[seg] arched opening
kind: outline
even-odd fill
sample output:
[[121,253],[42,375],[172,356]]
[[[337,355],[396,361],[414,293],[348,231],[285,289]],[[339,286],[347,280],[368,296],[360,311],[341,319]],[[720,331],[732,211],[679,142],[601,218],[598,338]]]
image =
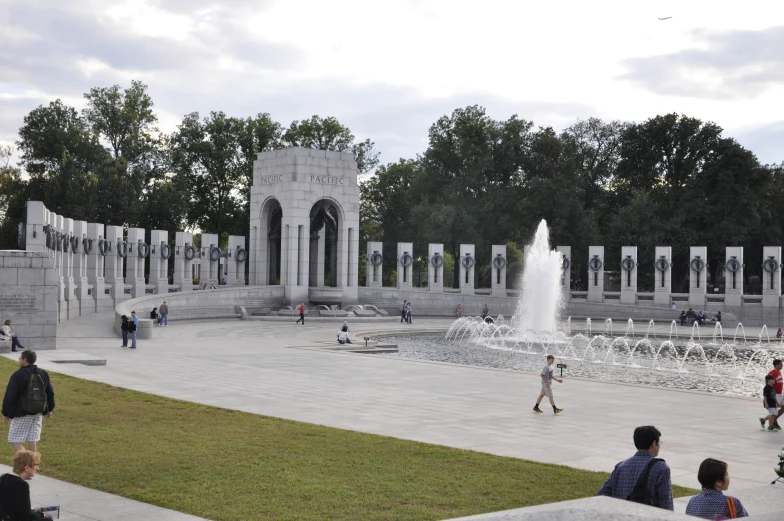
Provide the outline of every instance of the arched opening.
[[273,199],[265,206],[267,223],[266,229],[267,259],[267,272],[266,277],[268,285],[275,285],[280,284],[281,274],[281,236],[282,210],[278,201]]
[[333,287],[338,287],[338,244],[340,225],[340,213],[334,203],[328,200],[320,200],[311,208],[310,217],[310,247],[309,270],[309,286],[314,287],[326,286]]

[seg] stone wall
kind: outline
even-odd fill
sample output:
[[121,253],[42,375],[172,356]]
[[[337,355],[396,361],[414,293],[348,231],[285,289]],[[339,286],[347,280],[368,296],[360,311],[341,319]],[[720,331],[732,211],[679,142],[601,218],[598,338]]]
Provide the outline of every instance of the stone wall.
[[136,335],[140,338],[150,338],[153,330],[153,321],[148,317],[153,308],[159,308],[165,300],[169,308],[168,321],[228,318],[240,318],[238,307],[243,306],[249,313],[260,312],[265,309],[278,309],[283,306],[284,294],[284,286],[248,286],[246,287],[232,287],[210,290],[172,293],[164,295],[149,295],[121,302],[115,308],[115,331],[121,336],[120,324],[122,315],[130,316],[131,310],[135,311],[140,319],[139,329]]
[[53,262],[46,253],[40,252],[12,251],[0,251],[0,326],[8,319],[12,320],[12,332],[18,334],[23,346],[35,350],[55,349],[58,311],[59,278],[54,268]]
[[[464,316],[479,315],[486,303],[493,317],[500,315],[508,317],[515,313],[519,299],[518,292],[508,292],[508,297],[499,297],[488,294],[467,295],[445,289],[443,293],[434,293],[425,288],[403,289],[393,288],[359,287],[359,304],[372,304],[388,311],[390,315],[398,315],[404,299],[412,302],[413,316],[454,316],[457,305],[462,303]],[[674,311],[664,306],[625,305],[618,303],[599,303],[589,302],[584,299],[572,299],[566,304],[562,313],[564,317],[601,319],[626,320],[630,318],[636,321],[648,321],[652,319],[657,322],[668,322],[677,318],[684,305],[679,305],[678,310]],[[738,323],[736,316],[730,312],[722,312],[722,321],[725,326],[734,326]],[[762,325],[754,323],[753,317],[747,315],[750,325]]]

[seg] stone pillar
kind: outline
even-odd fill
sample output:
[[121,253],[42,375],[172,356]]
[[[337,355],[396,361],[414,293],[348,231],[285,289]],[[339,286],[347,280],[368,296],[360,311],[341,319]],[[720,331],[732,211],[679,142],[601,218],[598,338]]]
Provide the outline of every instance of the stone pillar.
[[193,245],[193,234],[188,232],[175,232],[174,261],[174,278],[173,285],[178,286],[180,291],[193,291],[193,281],[191,271],[191,264],[193,260],[197,255],[197,251]]
[[218,285],[220,279],[219,272],[219,264],[221,251],[220,248],[219,238],[217,234],[210,234],[202,233],[201,238],[201,265],[202,267],[201,276],[207,280],[199,280],[203,283],[205,282]]
[[245,286],[245,266],[248,258],[246,246],[245,237],[243,236],[230,235],[228,240],[229,256],[225,259],[227,263],[227,285],[234,286]]
[[[77,312],[79,316],[94,313],[95,309],[94,301],[90,292],[87,276],[87,263],[88,253],[87,249],[91,247],[91,243],[88,240],[88,225],[86,221],[74,221],[73,226],[73,234],[74,240],[72,241],[73,267],[73,276],[75,288],[75,294],[78,304]],[[74,312],[73,305],[71,311]]]
[[763,249],[763,274],[762,278],[763,288],[763,307],[774,308],[780,307],[781,295],[781,247],[777,246],[765,246]]
[[131,292],[133,299],[146,295],[145,266],[145,260],[149,253],[149,247],[145,241],[145,230],[140,228],[129,228],[128,233],[128,247],[126,261],[126,283],[131,286]]
[[88,223],[87,227],[88,243],[90,246],[90,251],[87,256],[87,279],[92,299],[93,311],[104,310],[109,304],[110,300],[106,294],[104,274],[104,262],[105,258],[103,252],[107,254],[106,249],[104,224]]
[[637,246],[623,246],[621,257],[621,287],[620,304],[636,305],[637,301],[637,285],[638,261]]
[[320,232],[316,248],[317,263],[316,264],[316,287],[323,287],[324,285],[325,270],[326,234],[324,229]]
[[725,298],[724,302],[725,306],[733,306],[737,307],[742,306],[744,266],[743,259],[743,247],[726,247],[726,254],[724,271],[725,279]]
[[571,261],[572,260],[571,253],[571,246],[557,246],[556,250],[560,252],[562,256],[562,280],[561,284],[562,292],[562,302],[569,302],[571,298]]
[[123,239],[123,227],[119,226],[106,225],[106,239],[111,249],[107,254],[105,259],[106,267],[106,276],[107,282],[111,284],[111,295],[114,301],[115,306],[119,303],[130,298],[130,294],[125,294],[125,281],[123,276],[125,259],[128,255],[127,248],[127,243]]
[[604,246],[589,246],[588,275],[588,282],[587,286],[588,290],[587,300],[590,302],[604,302],[604,297],[603,293],[604,289]]
[[168,232],[161,230],[151,230],[149,262],[149,283],[155,286],[155,294],[167,295],[169,290],[168,273],[169,260],[172,256],[173,252],[168,242]]
[[63,244],[63,250],[62,275],[64,287],[64,295],[68,312],[67,318],[73,318],[78,317],[78,309],[79,305],[76,296],[76,289],[73,274],[73,255],[72,248],[73,226],[73,219],[69,218],[63,218],[62,222]]
[[26,251],[47,252],[46,238],[46,234],[43,227],[47,224],[47,210],[41,201],[28,201],[26,211],[25,248]]
[[671,299],[672,256],[672,247],[658,246],[655,249],[655,261],[654,265],[655,271],[655,281],[654,304],[670,307]]
[[507,292],[506,276],[507,270],[507,249],[506,245],[492,245],[491,273],[491,295],[495,297],[507,297]]
[[413,243],[397,243],[397,288],[411,290],[413,287]]
[[461,294],[470,295],[474,295],[474,287],[476,260],[475,255],[475,245],[471,244],[460,244],[460,258],[456,260],[459,262],[460,270],[460,278],[459,285]]
[[694,311],[700,311],[706,305],[707,283],[707,247],[701,247],[690,247],[690,264],[689,303],[690,307],[699,308]]
[[383,280],[382,276],[383,272],[383,242],[374,242],[368,241],[366,246],[367,248],[366,271],[366,286],[379,288],[383,287]]
[[430,243],[428,249],[428,281],[429,291],[432,293],[443,293],[444,259],[444,251],[443,244],[436,244]]
[[[286,303],[293,306],[302,302],[307,303],[309,299],[309,233],[310,224],[308,215],[288,216],[284,214],[281,227],[282,238],[281,243],[281,284],[285,286]],[[340,270],[333,270],[334,273]]]

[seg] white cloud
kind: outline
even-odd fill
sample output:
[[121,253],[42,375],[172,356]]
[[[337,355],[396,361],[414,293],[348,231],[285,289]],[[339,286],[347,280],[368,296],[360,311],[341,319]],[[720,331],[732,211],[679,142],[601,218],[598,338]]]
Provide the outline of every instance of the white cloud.
[[[429,124],[460,105],[484,104],[492,116],[503,120],[515,113],[540,125],[567,126],[579,117],[597,116],[607,119],[642,120],[660,113],[677,112],[716,122],[729,131],[753,133],[758,155],[766,162],[783,160],[763,136],[784,121],[780,68],[770,69],[767,61],[754,61],[761,53],[775,57],[781,47],[759,47],[784,26],[784,12],[775,1],[751,0],[727,10],[710,1],[638,3],[619,0],[534,2],[442,0],[395,0],[386,2],[293,0],[125,0],[119,1],[77,0],[60,4],[0,3],[0,141],[12,141],[24,115],[37,105],[59,97],[81,106],[81,95],[90,88],[139,79],[148,84],[164,131],[172,131],[185,112],[219,110],[242,117],[266,111],[283,124],[315,114],[336,116],[359,136],[375,140],[385,162],[424,151]],[[22,92],[35,93],[27,97],[7,97]]]

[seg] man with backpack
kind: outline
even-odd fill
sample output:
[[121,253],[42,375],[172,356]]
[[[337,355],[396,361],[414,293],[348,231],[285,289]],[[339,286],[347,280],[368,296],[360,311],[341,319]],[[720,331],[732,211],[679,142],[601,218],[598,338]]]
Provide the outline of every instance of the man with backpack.
[[50,419],[55,405],[54,393],[48,373],[35,365],[37,354],[31,350],[26,350],[21,353],[19,360],[20,368],[10,378],[3,401],[2,414],[6,423],[11,419],[11,425],[9,430],[8,439],[16,451],[24,450],[24,443],[29,441],[29,450],[35,452],[40,438],[42,426],[42,418]]
[[650,505],[669,510],[673,510],[673,500],[670,469],[664,460],[657,458],[661,447],[661,432],[653,426],[642,426],[636,428],[634,432],[634,441],[637,451],[635,455],[628,459],[617,464],[611,475],[599,491],[598,495],[609,496]]

